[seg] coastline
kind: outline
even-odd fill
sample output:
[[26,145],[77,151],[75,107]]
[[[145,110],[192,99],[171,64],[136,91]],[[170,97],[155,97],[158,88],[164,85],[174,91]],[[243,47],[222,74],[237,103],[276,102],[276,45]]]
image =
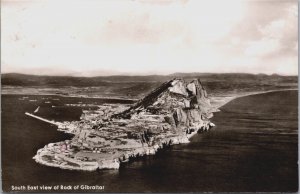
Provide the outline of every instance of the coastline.
[[[132,151],[127,152],[125,155],[121,154],[112,159],[105,159],[100,162],[91,162],[71,160],[70,162],[78,164],[77,167],[66,165],[56,164],[52,162],[48,162],[43,159],[44,153],[46,156],[49,152],[49,148],[58,149],[63,142],[49,143],[45,147],[38,150],[36,155],[33,158],[36,162],[47,166],[54,167],[58,167],[64,169],[73,170],[94,171],[98,169],[119,169],[121,163],[128,162],[131,158],[135,158],[140,157],[147,155],[155,155],[159,149],[164,149],[165,146],[170,146],[180,144],[186,144],[190,142],[189,139],[198,133],[201,129],[196,130],[190,134],[186,135],[179,135],[177,136],[164,138],[164,139],[152,146],[140,147],[136,148]],[[212,122],[206,123],[201,127],[203,131],[207,131],[215,125]],[[70,158],[65,157],[61,154],[61,159],[66,160],[70,160]]]
[[[163,192],[169,191],[175,192],[183,186],[193,191],[213,191],[214,187],[210,183],[214,181],[230,190],[236,187],[230,183],[240,181],[240,172],[246,175],[259,168],[263,169],[252,174],[251,179],[244,182],[246,186],[252,181],[260,180],[255,189],[267,188],[264,184],[263,172],[278,178],[273,179],[274,184],[278,181],[286,179],[290,181],[287,186],[268,187],[269,191],[274,191],[279,188],[296,186],[297,156],[297,115],[286,115],[286,111],[278,112],[280,110],[290,110],[285,107],[287,101],[291,111],[297,109],[297,91],[288,91],[286,92],[278,92],[247,97],[238,99],[220,108],[221,112],[216,112],[211,121],[218,125],[207,133],[200,133],[193,136],[188,144],[173,145],[160,150],[154,155],[146,156],[130,160],[126,163],[121,163],[120,169],[90,171],[61,169],[57,167],[50,167],[35,162],[32,158],[36,154],[38,149],[42,148],[50,142],[60,142],[74,137],[75,136],[58,131],[56,127],[26,116],[23,112],[35,109],[39,102],[32,103],[20,101],[17,96],[9,96],[3,97],[3,107],[5,115],[3,122],[8,123],[3,126],[4,137],[10,137],[4,139],[5,147],[12,146],[5,152],[4,167],[4,177],[7,181],[6,189],[9,190],[11,184],[23,185],[30,181],[41,185],[50,183],[68,185],[71,177],[74,185],[83,184],[93,185],[95,181],[111,186],[106,188],[107,192],[122,192],[126,187],[132,191],[141,192],[148,190],[148,184],[153,184],[152,191]],[[260,119],[264,120],[266,125],[272,127],[271,131],[260,130],[260,126],[252,130],[243,131],[242,129],[251,129]],[[250,151],[254,149],[262,157],[268,161],[268,166],[260,162],[255,165],[251,162],[257,162],[255,154],[249,155],[245,149]],[[21,130],[20,125],[6,122],[14,116],[27,125]],[[13,171],[20,174],[32,173],[25,177],[10,177],[12,167],[18,168]],[[27,143],[22,146],[13,146],[15,141],[21,136]],[[280,177],[280,172],[275,172],[279,168],[286,168],[291,169]],[[132,180],[127,177],[132,176],[137,180],[134,189],[125,186],[133,184]],[[273,103],[277,113],[265,110],[265,106],[272,107]],[[245,111],[252,113],[251,120],[239,120],[248,116]],[[258,109],[265,112],[265,117],[258,112],[252,111]],[[196,181],[191,184],[187,182],[182,182],[183,179]],[[153,175],[153,171],[160,172],[162,176]],[[273,141],[270,148],[265,142]],[[272,166],[274,161],[278,161],[277,166]],[[275,98],[281,101],[277,104],[273,99]],[[274,160],[267,160],[271,156],[275,156]],[[290,135],[291,129],[296,132]],[[228,176],[237,177],[232,180]],[[280,123],[289,125],[283,127]],[[273,170],[269,171],[270,164]],[[28,150],[25,155],[23,150]],[[275,118],[271,121],[267,118]],[[14,155],[20,155],[16,159]],[[246,163],[244,159],[250,159]],[[245,131],[248,135],[243,135]],[[233,139],[242,141],[232,141]],[[283,154],[278,155],[283,150]],[[228,160],[229,155],[232,160]],[[225,176],[215,176],[221,174]],[[65,103],[62,97],[61,101]],[[250,102],[245,104],[242,102]],[[228,119],[232,119],[231,123]],[[271,133],[275,134],[265,135]]]
[[67,98],[84,98],[91,99],[108,100],[123,100],[130,101],[134,102],[138,100],[137,98],[118,97],[114,97],[100,96],[93,96],[75,95],[67,95],[59,94],[43,93],[39,94],[31,93],[33,94],[25,93],[15,93],[3,92],[2,90],[1,95],[14,95],[21,96],[25,95],[32,96],[55,96]]
[[[84,95],[76,94],[78,95],[72,94],[53,94],[53,92],[50,92],[38,91],[38,93],[32,92],[31,91],[25,92],[27,91],[23,92],[22,91],[17,93],[11,92],[6,88],[2,88],[1,95],[20,95],[39,96],[43,95],[50,96],[68,97],[73,98],[88,98],[92,99],[117,100],[126,100],[130,101],[135,102],[139,100],[139,98],[130,98],[126,96],[120,96],[110,97],[106,95],[95,95],[97,96]],[[298,90],[298,88],[286,88],[284,89],[275,89],[263,91],[255,91],[243,92],[239,92],[242,94],[236,94],[226,93],[222,95],[215,95],[210,96],[211,99],[216,98],[231,98],[228,102],[236,98],[251,95],[259,94],[263,93],[279,91]],[[217,107],[219,108],[224,105],[224,104]],[[19,87],[22,88],[24,87]]]
[[[236,99],[239,98],[249,96],[255,95],[268,93],[272,92],[289,91],[295,91],[299,89],[279,89],[275,90],[262,91],[246,92],[242,92],[241,94],[237,94],[232,96],[214,96],[210,97],[212,101],[213,100],[222,101],[218,103],[218,102],[214,104],[214,106],[217,110],[218,109],[225,105],[231,101]],[[225,101],[224,99],[225,97]]]
[[[43,157],[49,155],[49,152],[53,152],[53,150],[59,150],[61,146],[65,142],[50,143],[43,148],[39,149],[37,153],[33,158],[36,162],[45,165],[54,167],[58,167],[64,169],[75,170],[94,171],[98,169],[118,169],[123,162],[128,162],[132,158],[138,157],[146,155],[154,155],[159,149],[163,149],[165,145],[169,146],[179,144],[190,143],[189,139],[193,137],[197,133],[201,130],[206,131],[210,128],[214,126],[214,124],[210,122],[203,122],[201,126],[196,130],[189,134],[180,135],[176,135],[172,137],[165,137],[151,146],[136,147],[131,150],[124,153],[115,154],[112,158],[110,157],[107,158],[103,157],[103,160],[95,162],[93,161],[83,161],[74,159],[67,157],[63,154],[54,157],[54,160],[50,160],[51,162],[46,161]],[[217,110],[226,104],[235,99],[248,96],[279,91],[294,90],[298,89],[284,89],[282,90],[275,90],[256,92],[251,92],[243,93],[233,96],[223,97],[222,101],[219,101],[219,103],[215,103],[214,108]],[[57,129],[61,131],[74,134],[73,132]],[[212,101],[215,97],[211,97]]]

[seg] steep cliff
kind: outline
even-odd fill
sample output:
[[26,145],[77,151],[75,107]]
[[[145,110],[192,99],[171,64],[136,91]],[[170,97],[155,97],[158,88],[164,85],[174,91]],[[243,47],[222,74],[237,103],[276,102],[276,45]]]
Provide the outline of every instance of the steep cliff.
[[179,132],[190,129],[196,130],[203,127],[203,121],[208,122],[208,119],[212,117],[212,113],[213,111],[208,98],[206,91],[198,79],[188,82],[182,79],[174,79],[163,84],[155,90],[126,110],[120,113],[112,115],[112,118],[120,118],[127,119],[143,117],[157,115],[163,115],[166,122],[171,125],[173,129]]

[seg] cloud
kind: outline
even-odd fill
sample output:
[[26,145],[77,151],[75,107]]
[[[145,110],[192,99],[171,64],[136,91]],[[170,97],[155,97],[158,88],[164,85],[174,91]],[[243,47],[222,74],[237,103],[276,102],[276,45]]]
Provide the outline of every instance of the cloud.
[[248,45],[248,47],[246,47],[245,52],[246,55],[251,56],[260,57],[272,54],[277,51],[278,51],[280,47],[279,45],[279,41],[276,39],[264,38],[258,41],[249,42]]
[[126,43],[140,44],[149,43],[154,43],[154,44],[165,41],[175,38],[183,33],[184,29],[184,24],[178,23],[175,21],[166,21],[162,20],[157,23],[157,19],[152,16],[148,13],[140,13],[138,14],[129,14],[125,17],[120,16],[113,18],[106,22],[101,32],[101,38],[102,37],[101,41],[104,41],[109,44],[110,43],[120,44],[125,42]]
[[[2,71],[21,71],[25,69],[53,69],[62,72],[82,72],[86,75],[106,69],[105,72],[133,72],[142,73],[153,72],[166,74],[178,71],[191,72],[231,72],[242,71],[254,73],[278,73],[297,74],[297,29],[297,1],[268,0],[264,1],[242,0],[213,0],[209,1],[189,0],[162,0],[158,1],[140,0],[127,0],[103,1],[91,0],[87,1],[79,0],[45,0],[41,1],[33,0],[20,2],[14,1],[2,1],[2,15],[1,22],[3,27],[1,37]],[[284,59],[289,62],[284,64]]]
[[[239,60],[234,59],[229,62],[236,64],[237,69],[245,68],[245,71],[256,72],[287,74],[297,74],[298,68],[298,30],[297,1],[249,1],[244,15],[242,21],[237,23],[231,30],[231,32],[220,41],[220,44],[226,45],[227,51],[226,49],[227,56],[231,56]],[[268,14],[264,14],[267,10]],[[236,63],[240,63],[239,67]]]

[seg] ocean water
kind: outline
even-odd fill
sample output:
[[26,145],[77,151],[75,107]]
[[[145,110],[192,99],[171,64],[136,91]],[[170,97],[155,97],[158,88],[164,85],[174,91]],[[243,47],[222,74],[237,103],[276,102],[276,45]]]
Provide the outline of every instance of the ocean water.
[[[100,170],[93,172],[70,171],[41,165],[36,163],[32,158],[38,149],[49,143],[71,138],[73,136],[56,131],[56,127],[23,115],[27,111],[32,111],[40,104],[41,115],[47,116],[54,119],[69,120],[78,120],[82,109],[71,107],[64,107],[64,103],[77,103],[84,100],[77,98],[42,99],[50,96],[31,96],[26,100],[20,100],[20,96],[8,95],[2,95],[2,175],[4,191],[11,191],[11,186],[30,185],[65,185],[96,185],[105,186],[104,190],[87,190],[86,192],[192,192],[239,192],[246,191],[253,192],[257,191],[274,192],[297,192],[298,185],[298,91],[283,91],[256,95],[240,98],[232,101],[221,108],[221,112],[216,113],[212,120],[217,126],[208,132],[195,135],[189,144],[171,146],[167,149],[159,151],[156,155],[143,157],[123,164],[119,170]],[[87,99],[87,104],[92,102],[100,104],[106,101],[93,99]],[[61,107],[53,110],[48,107],[53,105]],[[113,101],[113,103],[129,103],[127,102]],[[41,190],[34,190],[30,192],[44,192]],[[28,101],[34,98],[38,101]],[[73,192],[83,192],[81,189]],[[51,101],[50,105],[44,102]],[[59,190],[63,192],[69,190]]]

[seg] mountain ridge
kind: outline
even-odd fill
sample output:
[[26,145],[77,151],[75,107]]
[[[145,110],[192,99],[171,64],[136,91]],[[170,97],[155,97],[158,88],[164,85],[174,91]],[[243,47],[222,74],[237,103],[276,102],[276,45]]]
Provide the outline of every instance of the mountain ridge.
[[6,73],[1,75],[1,81],[2,85],[17,86],[86,86],[106,86],[112,83],[125,82],[164,82],[171,79],[178,78],[192,78],[197,77],[204,81],[211,80],[237,80],[266,79],[286,80],[290,80],[295,81],[298,76],[291,76],[273,75],[259,74],[237,73],[178,73],[166,75],[122,75],[102,76],[90,77],[58,76],[32,75],[28,74],[10,73]]

